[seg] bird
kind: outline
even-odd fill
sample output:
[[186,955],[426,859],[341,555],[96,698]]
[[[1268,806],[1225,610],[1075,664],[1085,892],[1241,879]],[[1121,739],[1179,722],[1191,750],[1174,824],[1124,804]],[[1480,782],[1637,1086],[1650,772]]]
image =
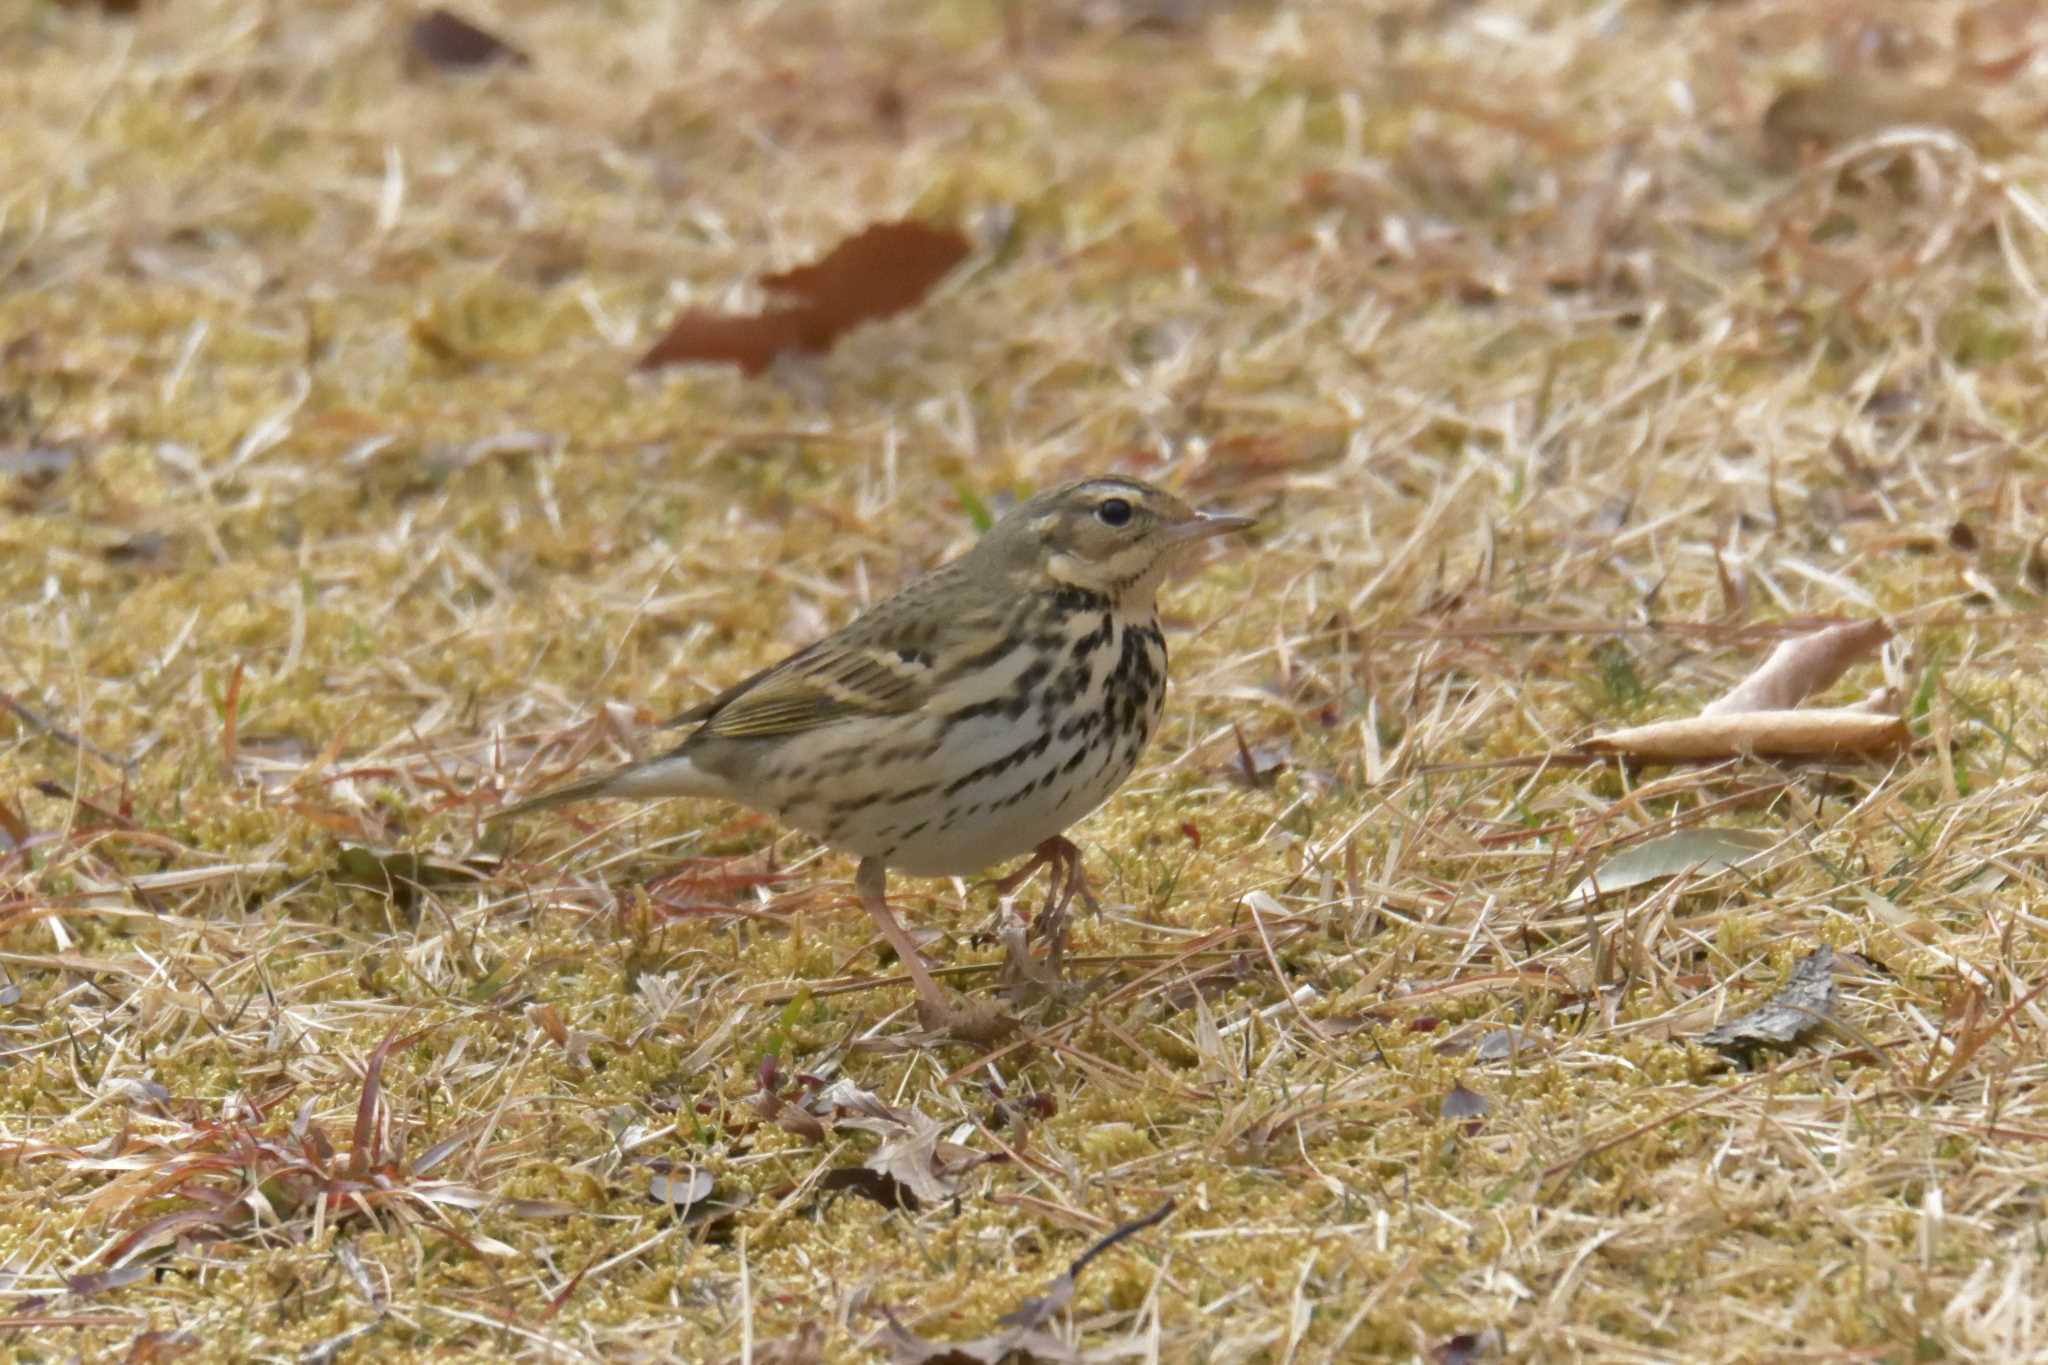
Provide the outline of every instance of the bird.
[[715,798],[759,810],[859,859],[854,882],[859,900],[910,976],[923,1026],[970,1042],[999,1039],[1015,1024],[998,1007],[957,1001],[937,981],[886,900],[887,875],[968,876],[1029,853],[1028,863],[996,884],[1005,894],[1050,867],[1048,899],[1033,924],[1056,968],[1069,901],[1093,902],[1079,850],[1064,834],[1129,779],[1164,711],[1167,653],[1155,601],[1164,576],[1193,546],[1255,525],[1251,517],[1197,511],[1172,493],[1134,478],[1103,474],[1063,484],[1016,504],[964,553],[915,579],[840,629],[676,716],[665,728],[690,728],[680,743],[651,757],[560,786],[491,813],[493,822],[564,803],[599,798]]

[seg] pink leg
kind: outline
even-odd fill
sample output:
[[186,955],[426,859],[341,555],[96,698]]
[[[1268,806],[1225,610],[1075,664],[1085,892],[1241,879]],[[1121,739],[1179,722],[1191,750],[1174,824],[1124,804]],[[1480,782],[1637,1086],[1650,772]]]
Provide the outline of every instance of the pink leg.
[[878,859],[868,858],[859,863],[854,884],[862,904],[911,977],[918,996],[920,1021],[928,1028],[949,1032],[967,1042],[988,1043],[999,1040],[1015,1027],[1015,1022],[993,1005],[964,1003],[959,1001],[933,978],[916,944],[891,911],[885,899],[886,868]]

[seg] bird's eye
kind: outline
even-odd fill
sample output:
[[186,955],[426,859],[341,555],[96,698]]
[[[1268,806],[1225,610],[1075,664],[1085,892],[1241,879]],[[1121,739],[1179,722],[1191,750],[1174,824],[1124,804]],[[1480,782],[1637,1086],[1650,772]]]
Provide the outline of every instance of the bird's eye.
[[1097,518],[1108,526],[1118,528],[1125,526],[1131,520],[1133,509],[1129,502],[1120,498],[1111,498],[1100,503],[1096,509]]

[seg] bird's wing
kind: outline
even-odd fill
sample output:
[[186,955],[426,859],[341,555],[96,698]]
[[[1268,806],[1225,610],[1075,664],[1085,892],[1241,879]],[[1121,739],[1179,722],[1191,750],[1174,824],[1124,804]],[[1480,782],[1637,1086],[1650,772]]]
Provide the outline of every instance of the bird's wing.
[[847,718],[906,714],[921,707],[931,695],[933,670],[931,658],[918,650],[832,637],[758,673],[676,718],[672,725],[700,724],[703,736],[769,737],[800,732]]

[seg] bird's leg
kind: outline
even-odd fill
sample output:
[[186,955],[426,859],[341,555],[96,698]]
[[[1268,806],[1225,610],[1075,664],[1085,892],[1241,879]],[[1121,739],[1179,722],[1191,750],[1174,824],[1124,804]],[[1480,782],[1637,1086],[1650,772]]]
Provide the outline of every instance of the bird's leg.
[[916,944],[891,911],[885,899],[886,867],[879,859],[869,857],[859,863],[854,884],[862,904],[911,977],[917,994],[919,1019],[928,1028],[945,1031],[971,1043],[989,1043],[999,1040],[1014,1028],[1016,1023],[994,1005],[965,1003],[957,999],[933,978]]
[[1024,866],[994,883],[999,895],[1010,895],[1042,867],[1051,868],[1046,902],[1032,922],[1032,934],[1048,944],[1048,955],[1056,978],[1059,962],[1064,950],[1068,906],[1077,895],[1091,911],[1099,911],[1099,905],[1088,882],[1081,853],[1078,847],[1063,836],[1056,835],[1042,842]]

